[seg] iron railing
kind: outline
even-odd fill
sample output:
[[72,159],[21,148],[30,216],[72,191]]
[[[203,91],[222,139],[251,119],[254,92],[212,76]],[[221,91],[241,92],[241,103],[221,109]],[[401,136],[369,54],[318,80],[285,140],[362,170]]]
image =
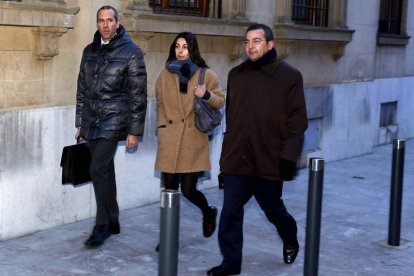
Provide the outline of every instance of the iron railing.
[[329,0],[293,0],[292,5],[292,21],[298,24],[310,25],[315,26],[326,27],[328,26],[329,4]]
[[381,0],[380,16],[378,30],[379,33],[385,34],[389,34],[400,35],[401,33],[401,22],[402,4],[402,0]]
[[149,6],[153,8],[153,12],[156,13],[170,14],[183,15],[196,16],[207,17],[209,13],[209,0],[149,0]]

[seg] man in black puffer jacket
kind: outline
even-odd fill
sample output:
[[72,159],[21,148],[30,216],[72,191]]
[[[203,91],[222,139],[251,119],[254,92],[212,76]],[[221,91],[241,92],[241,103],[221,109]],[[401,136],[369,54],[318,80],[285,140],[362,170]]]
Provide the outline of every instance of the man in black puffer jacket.
[[119,209],[116,197],[116,187],[114,163],[114,156],[118,145],[118,141],[125,140],[126,148],[134,148],[138,146],[138,137],[143,134],[147,102],[147,75],[142,52],[131,40],[123,26],[119,23],[117,10],[110,6],[102,6],[97,13],[97,29],[93,42],[84,49],[78,79],[76,114],[77,139],[83,141],[88,140],[92,158],[90,170],[97,204],[96,224],[90,237],[85,243],[85,247],[92,248],[102,245],[111,234],[120,234],[120,227],[118,219]]

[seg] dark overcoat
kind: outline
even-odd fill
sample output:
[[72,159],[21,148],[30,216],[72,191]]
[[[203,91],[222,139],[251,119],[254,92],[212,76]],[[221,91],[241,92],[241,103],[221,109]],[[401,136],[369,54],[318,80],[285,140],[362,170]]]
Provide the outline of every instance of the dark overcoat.
[[281,180],[279,170],[279,160],[284,159],[295,162],[300,156],[304,133],[307,127],[307,116],[304,95],[303,82],[301,73],[296,69],[275,57],[272,61],[260,66],[248,60],[237,66],[229,72],[226,99],[226,130],[224,137],[220,162],[221,172],[255,176],[271,180]]

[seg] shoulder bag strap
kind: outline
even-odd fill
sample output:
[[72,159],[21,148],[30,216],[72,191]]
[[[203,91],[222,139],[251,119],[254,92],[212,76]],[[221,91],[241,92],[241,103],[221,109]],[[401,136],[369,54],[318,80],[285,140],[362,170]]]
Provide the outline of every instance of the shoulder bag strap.
[[205,71],[208,69],[205,67],[201,67],[203,68],[200,68],[199,78],[198,80],[198,84],[201,85],[204,83],[204,79]]

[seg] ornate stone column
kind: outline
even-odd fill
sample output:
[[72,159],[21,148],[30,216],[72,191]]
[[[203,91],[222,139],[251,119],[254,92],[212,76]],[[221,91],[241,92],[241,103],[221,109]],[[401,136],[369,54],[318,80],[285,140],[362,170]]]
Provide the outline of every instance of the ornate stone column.
[[79,11],[80,7],[67,7],[65,0],[32,0],[10,1],[4,1],[0,0],[0,25],[17,26],[24,28],[31,27],[35,40],[35,55],[41,60],[46,60],[51,59],[59,53],[59,48],[58,39],[70,29],[74,27],[74,17]]
[[53,2],[58,5],[66,5],[65,0],[21,0],[19,1],[20,0],[14,2],[20,2],[28,4],[46,4],[53,3]]
[[127,9],[135,10],[145,12],[152,12],[152,10],[149,6],[149,1],[147,0],[127,0]]
[[58,4],[65,4],[66,6],[65,0],[40,0],[40,2],[56,2]]
[[246,0],[231,0],[232,2],[232,14],[231,18],[233,19],[242,20],[247,20],[246,13]]
[[282,23],[293,24],[292,17],[292,0],[285,0],[281,2],[280,1],[280,5],[283,5],[283,8],[281,7],[282,16],[280,22]]
[[59,54],[59,39],[62,35],[66,33],[68,29],[67,28],[51,27],[39,27],[32,30],[35,36],[36,40],[35,53],[38,57],[38,59],[43,60],[48,60]]
[[154,33],[152,32],[144,32],[130,31],[129,33],[133,41],[136,42],[144,54],[144,55],[148,52],[149,48],[149,41],[154,37]]

